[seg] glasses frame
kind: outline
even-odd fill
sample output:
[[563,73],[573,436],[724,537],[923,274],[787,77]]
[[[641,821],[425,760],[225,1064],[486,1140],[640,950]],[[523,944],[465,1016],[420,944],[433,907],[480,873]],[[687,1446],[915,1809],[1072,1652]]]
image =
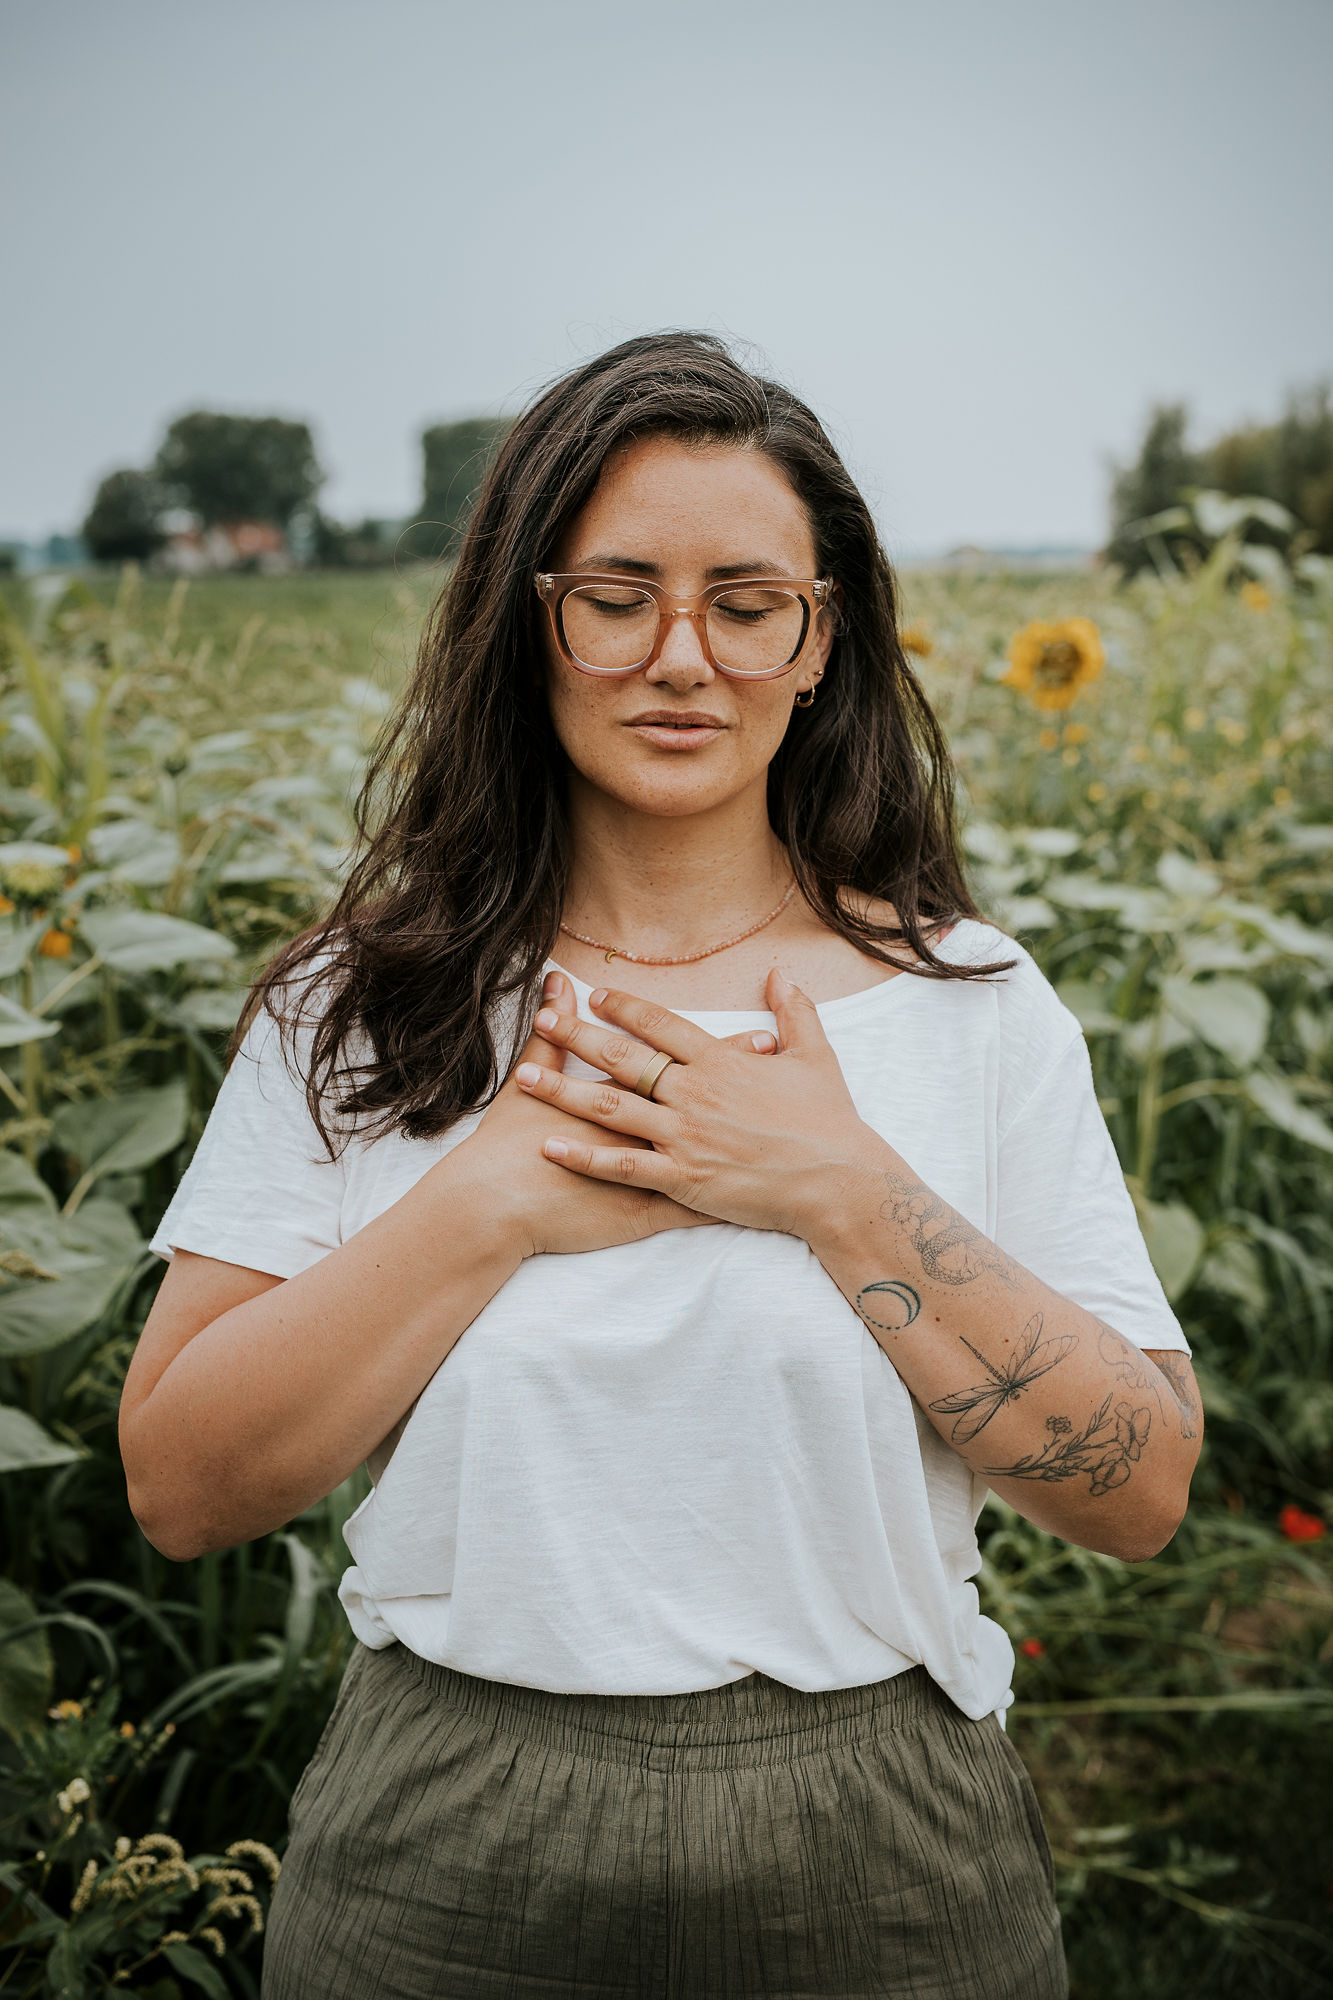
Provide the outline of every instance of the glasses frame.
[[[693,597],[681,599],[653,580],[613,572],[535,573],[534,585],[549,614],[553,637],[561,659],[575,670],[599,678],[618,678],[643,671],[657,660],[673,620],[684,615],[694,621],[701,649],[711,668],[726,677],[746,681],[772,680],[796,670],[816,630],[818,612],[831,604],[834,587],[832,578],[799,579],[771,576],[738,577],[715,583]],[[707,615],[715,599],[727,593],[754,586],[787,590],[800,599],[806,619],[796,651],[781,667],[750,673],[723,666],[715,657],[707,634]],[[578,587],[597,584],[638,588],[655,600],[659,616],[652,649],[643,659],[628,667],[596,668],[573,655],[563,633],[562,610],[564,599]]]

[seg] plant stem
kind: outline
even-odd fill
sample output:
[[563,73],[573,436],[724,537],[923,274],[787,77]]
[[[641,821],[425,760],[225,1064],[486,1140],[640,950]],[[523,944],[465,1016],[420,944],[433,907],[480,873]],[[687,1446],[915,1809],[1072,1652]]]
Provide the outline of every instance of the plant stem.
[[[45,1067],[40,1041],[34,1040],[23,1044],[21,1055],[24,1108],[29,1119],[40,1119],[42,1115],[43,1085]],[[29,955],[22,967],[22,1003],[26,1011],[32,1012],[34,997],[33,969]],[[36,1171],[39,1147],[36,1127],[24,1133],[23,1152],[28,1165]]]

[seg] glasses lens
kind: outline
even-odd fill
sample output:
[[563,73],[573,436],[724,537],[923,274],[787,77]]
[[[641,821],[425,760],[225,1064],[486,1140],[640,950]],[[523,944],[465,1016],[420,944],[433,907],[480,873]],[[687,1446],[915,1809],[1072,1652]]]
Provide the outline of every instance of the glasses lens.
[[755,585],[747,585],[714,598],[707,617],[707,633],[714,658],[721,667],[736,674],[771,674],[792,663],[803,646],[810,616],[803,598],[786,590]]
[[565,594],[560,613],[565,644],[575,659],[593,671],[609,673],[632,670],[649,656],[655,639],[658,613],[655,599],[631,585],[595,584],[576,588]]

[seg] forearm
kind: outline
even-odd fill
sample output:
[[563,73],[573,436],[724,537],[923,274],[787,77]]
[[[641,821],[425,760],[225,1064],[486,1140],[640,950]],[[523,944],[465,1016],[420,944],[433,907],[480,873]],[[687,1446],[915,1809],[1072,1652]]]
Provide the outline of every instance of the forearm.
[[999,1494],[1040,1526],[1084,1546],[1133,1560],[1154,1553],[1171,1537],[1183,1513],[1201,1426],[1186,1365],[1174,1380],[1124,1337],[1016,1264],[918,1179],[890,1147],[878,1143],[821,1203],[808,1240],[942,1437]]
[[189,1339],[122,1427],[122,1448],[133,1509],[150,1540],[177,1560],[252,1539],[293,1518],[339,1484],[374,1450],[418,1396],[466,1329],[521,1261],[514,1234],[487,1195],[449,1155],[398,1202],[311,1268],[224,1313]]

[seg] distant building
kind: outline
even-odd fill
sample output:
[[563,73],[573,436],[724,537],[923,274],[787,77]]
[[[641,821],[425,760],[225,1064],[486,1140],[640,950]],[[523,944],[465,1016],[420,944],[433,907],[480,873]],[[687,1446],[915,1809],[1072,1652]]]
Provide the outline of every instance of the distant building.
[[153,565],[174,574],[187,576],[249,570],[270,574],[284,573],[294,566],[286,535],[276,524],[258,521],[231,522],[202,528],[188,516],[184,519],[173,513],[164,519],[168,540]]

